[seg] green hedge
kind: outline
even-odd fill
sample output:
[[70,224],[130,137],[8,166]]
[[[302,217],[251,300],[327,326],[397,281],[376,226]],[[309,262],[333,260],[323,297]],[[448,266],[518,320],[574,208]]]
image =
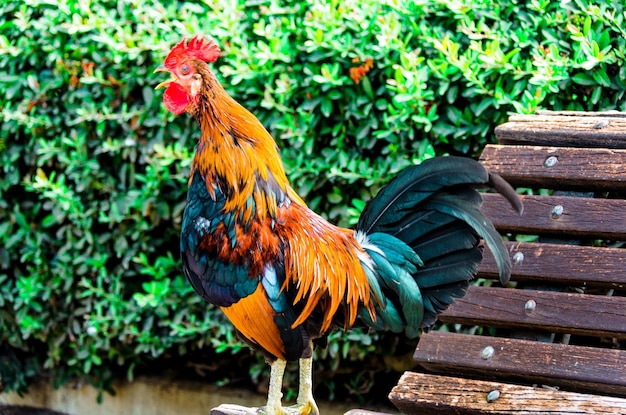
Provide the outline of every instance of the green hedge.
[[[203,33],[214,37],[225,53],[215,66],[228,91],[258,116],[277,139],[292,182],[311,206],[341,225],[353,224],[364,202],[395,172],[434,154],[453,153],[475,156],[492,137],[493,128],[514,112],[533,113],[537,108],[584,110],[625,109],[626,76],[624,7],[619,2],[575,0],[569,2],[472,0],[247,1],[217,0],[201,5],[194,2],[88,1],[4,2],[0,7],[0,170],[0,380],[6,389],[22,391],[37,374],[51,373],[60,384],[78,376],[105,390],[117,372],[149,367],[153,359],[232,353],[247,362],[243,370],[258,378],[261,362],[235,340],[222,315],[197,297],[180,272],[178,237],[191,155],[198,133],[188,116],[175,117],[166,111],[153,87],[163,79],[151,73],[181,36]],[[348,360],[363,366],[351,375],[347,390],[358,394],[367,391],[375,374],[400,359],[393,356],[411,350],[398,337],[358,332],[333,335],[328,349],[317,354],[324,384],[334,393],[332,374]]]

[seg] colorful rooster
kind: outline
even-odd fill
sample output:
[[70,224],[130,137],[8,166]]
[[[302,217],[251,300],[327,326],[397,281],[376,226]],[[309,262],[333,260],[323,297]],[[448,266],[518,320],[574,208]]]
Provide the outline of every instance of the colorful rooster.
[[[267,405],[258,411],[266,414],[319,413],[312,392],[312,355],[314,343],[325,338],[332,329],[359,326],[404,333],[411,338],[417,336],[420,329],[431,325],[439,312],[464,293],[482,258],[482,238],[495,256],[503,284],[510,276],[510,260],[500,236],[480,210],[481,198],[474,187],[492,187],[506,196],[517,210],[521,212],[521,203],[512,188],[499,177],[488,173],[480,164],[468,158],[448,157],[435,158],[403,171],[367,205],[354,230],[337,227],[309,209],[288,182],[276,143],[256,117],[227,94],[208,65],[219,57],[220,49],[211,41],[198,36],[178,42],[155,72],[170,72],[170,78],[155,88],[165,87],[164,104],[174,114],[190,113],[196,120],[200,130],[198,146],[191,165],[187,203],[183,218],[180,244],[184,272],[197,293],[223,310],[243,340],[266,357],[272,368]],[[286,362],[300,359],[300,385],[296,405],[288,409],[281,406],[283,376]]]

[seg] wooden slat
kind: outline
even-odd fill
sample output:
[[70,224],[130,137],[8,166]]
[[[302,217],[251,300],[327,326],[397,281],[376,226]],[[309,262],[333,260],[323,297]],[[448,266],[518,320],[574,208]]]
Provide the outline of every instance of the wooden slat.
[[577,148],[563,147],[520,146],[500,145],[487,145],[479,159],[488,171],[498,174],[507,180],[513,187],[527,187],[549,189],[582,189],[588,191],[626,190],[626,150]]
[[28,406],[18,405],[10,405],[0,402],[0,415],[68,415],[67,413],[63,413],[49,409],[45,408]]
[[[626,249],[542,243],[505,242],[513,263],[511,281],[533,281],[563,285],[583,286],[618,289],[626,288]],[[492,254],[486,253],[479,269],[479,276],[485,278],[498,279],[498,268]]]
[[[626,350],[605,349],[521,340],[467,335],[432,331],[422,335],[414,356],[415,360],[422,366],[432,372],[449,374],[472,375],[490,379],[495,376],[501,380],[506,378],[521,379],[530,384],[535,383],[559,387],[571,390],[626,396]],[[484,352],[487,346],[493,347],[493,355],[487,356]]]
[[519,415],[542,414],[605,414],[622,415],[626,413],[626,399],[619,398],[559,391],[554,389],[524,386],[435,375],[410,372],[405,372],[397,385],[392,390],[389,397],[399,410],[409,415],[459,414],[472,415]]
[[370,410],[357,408],[358,409],[352,409],[344,413],[344,415],[390,415],[389,413],[385,412],[374,411]]
[[550,116],[568,116],[591,117],[605,117],[626,118],[626,112],[619,111],[615,110],[597,111],[584,111],[566,110],[562,111],[544,110],[537,110],[534,115],[524,114],[513,114],[510,116],[510,120],[521,120],[532,117],[543,116],[545,117]]
[[[618,297],[558,292],[471,286],[464,297],[456,299],[454,303],[439,316],[440,321],[447,323],[456,323],[494,327],[517,328],[602,337],[626,338],[626,297]],[[525,309],[527,302],[533,300],[535,305],[533,310]]]
[[[562,196],[521,196],[524,206],[524,215],[518,215],[500,194],[486,193],[482,195],[484,201],[482,210],[492,221],[495,226],[502,231],[525,234],[545,234],[599,239],[626,240],[626,200],[616,199],[602,199]],[[558,206],[562,206],[563,210],[561,215],[553,217],[553,209]]]
[[503,144],[527,144],[555,146],[590,147],[626,148],[626,119],[618,114],[605,114],[596,116],[560,115],[511,116],[508,122],[496,127],[495,134],[499,142]]

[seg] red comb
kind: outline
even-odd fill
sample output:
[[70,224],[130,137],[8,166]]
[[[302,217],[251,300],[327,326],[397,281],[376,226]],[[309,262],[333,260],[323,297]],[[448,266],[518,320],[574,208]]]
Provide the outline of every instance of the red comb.
[[194,58],[206,62],[212,62],[216,61],[220,54],[220,49],[212,40],[196,35],[186,43],[186,39],[184,39],[174,47],[172,49],[165,60],[164,65],[171,68],[176,66],[181,62],[189,58]]

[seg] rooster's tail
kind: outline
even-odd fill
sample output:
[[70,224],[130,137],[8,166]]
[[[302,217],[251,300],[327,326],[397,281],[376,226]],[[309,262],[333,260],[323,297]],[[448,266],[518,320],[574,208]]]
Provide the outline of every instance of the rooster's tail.
[[359,315],[364,324],[376,329],[385,329],[397,332],[404,331],[410,337],[417,336],[419,328],[433,325],[438,313],[445,309],[455,298],[464,294],[482,259],[481,237],[494,256],[499,270],[500,280],[504,285],[509,279],[511,266],[508,253],[499,234],[480,210],[482,200],[475,188],[490,187],[504,195],[518,212],[522,211],[521,201],[511,186],[498,176],[487,172],[482,165],[472,159],[455,157],[441,157],[428,160],[417,166],[405,169],[366,206],[356,227],[357,235],[362,246],[371,258],[370,263],[364,265],[375,301],[376,318],[364,309]]

